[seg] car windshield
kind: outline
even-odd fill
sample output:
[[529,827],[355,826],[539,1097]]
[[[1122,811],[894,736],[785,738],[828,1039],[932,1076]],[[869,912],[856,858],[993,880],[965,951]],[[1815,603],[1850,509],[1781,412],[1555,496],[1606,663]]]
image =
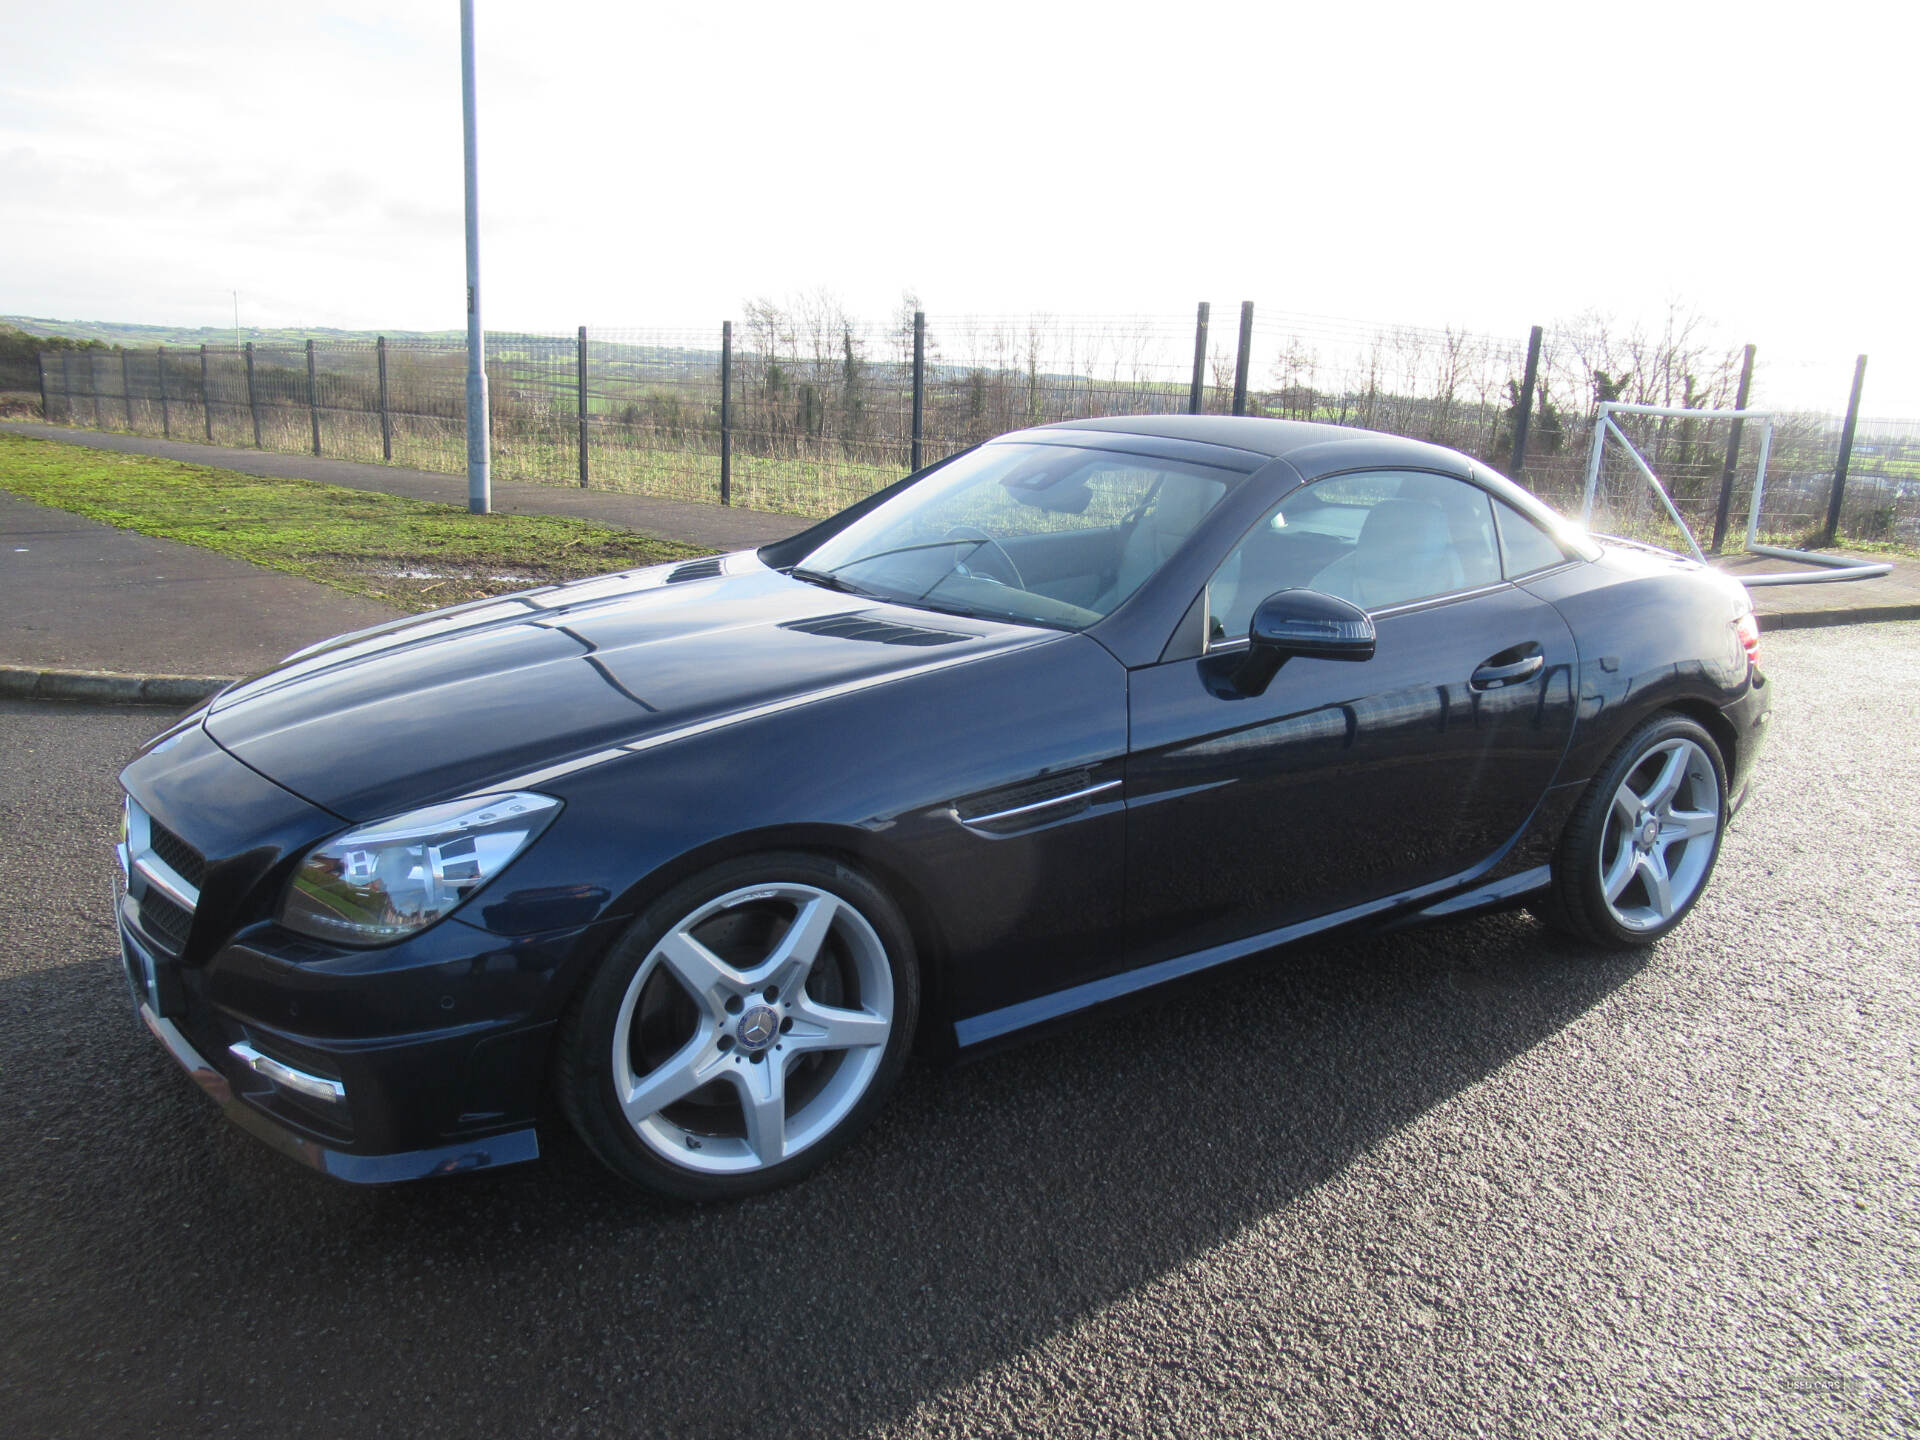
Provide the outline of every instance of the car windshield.
[[868,513],[813,551],[791,572],[800,579],[901,604],[986,618],[1076,630],[1094,623],[1115,609],[1169,559],[1203,518],[1242,477],[1233,471],[1163,459],[1052,444],[1008,443],[984,446],[944,466]]

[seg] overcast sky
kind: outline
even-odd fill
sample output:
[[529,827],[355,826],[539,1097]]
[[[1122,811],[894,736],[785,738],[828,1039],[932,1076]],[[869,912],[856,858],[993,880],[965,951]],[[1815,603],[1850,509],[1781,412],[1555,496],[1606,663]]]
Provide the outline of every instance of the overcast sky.
[[[1194,302],[1510,333],[1598,308],[1628,321],[1691,305],[1729,342],[1757,342],[1774,402],[1841,406],[1856,351],[1871,353],[1866,411],[1920,416],[1920,288],[1914,284],[1915,11],[1896,5],[1518,4],[1168,5],[739,3],[709,6],[482,0],[479,6],[484,294],[488,328],[569,329],[576,324],[717,326],[748,298],[829,287],[855,312],[883,319],[911,286],[931,312],[1189,314]],[[0,313],[193,325],[231,323],[234,289],[245,324],[452,329],[464,324],[457,0],[309,3],[0,0]]]

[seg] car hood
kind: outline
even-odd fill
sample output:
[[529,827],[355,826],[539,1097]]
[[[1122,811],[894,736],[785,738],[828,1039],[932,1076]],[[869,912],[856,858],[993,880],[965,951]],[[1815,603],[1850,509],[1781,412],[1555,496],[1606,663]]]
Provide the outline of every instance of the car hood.
[[282,786],[348,820],[378,819],[431,801],[508,781],[619,742],[670,744],[676,733],[831,697],[916,672],[1060,638],[1058,632],[923,612],[822,589],[771,570],[748,553],[618,574],[465,606],[350,635],[289,657],[280,667],[224,692],[210,705],[203,724],[219,746]]

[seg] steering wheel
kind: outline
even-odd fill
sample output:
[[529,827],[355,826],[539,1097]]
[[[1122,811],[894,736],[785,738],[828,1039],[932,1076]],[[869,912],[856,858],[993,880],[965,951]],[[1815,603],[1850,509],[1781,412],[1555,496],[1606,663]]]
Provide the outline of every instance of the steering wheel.
[[[966,561],[956,562],[955,569],[963,574],[991,580],[1024,590],[1028,588],[1016,563],[1001,543],[977,527],[962,525],[951,527],[943,538],[979,541],[982,546],[990,548],[1004,566],[1010,578],[973,569]],[[977,549],[966,558],[970,562],[982,552]]]

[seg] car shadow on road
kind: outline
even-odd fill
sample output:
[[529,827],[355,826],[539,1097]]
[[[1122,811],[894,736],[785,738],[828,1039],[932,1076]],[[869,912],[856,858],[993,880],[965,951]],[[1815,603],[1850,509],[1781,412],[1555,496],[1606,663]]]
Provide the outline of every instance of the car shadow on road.
[[846,1156],[797,1187],[732,1205],[676,1208],[631,1196],[562,1135],[537,1165],[381,1191],[351,1189],[297,1168],[228,1126],[129,1020],[109,961],[35,971],[0,988],[0,1005],[32,1005],[56,1028],[64,1012],[89,1044],[20,1056],[14,1077],[50,1097],[118,1075],[110,1104],[55,1106],[41,1115],[66,1143],[7,1145],[39,1173],[0,1185],[23,1205],[30,1185],[84,1202],[15,1211],[25,1264],[0,1294],[33,1322],[16,1349],[56,1396],[88,1381],[59,1360],[70,1344],[115,1353],[132,1408],[94,1414],[162,1420],[222,1395],[235,1419],[283,1385],[299,1386],[306,1410],[274,1419],[293,1432],[365,1420],[371,1394],[384,1421],[419,1434],[511,1413],[518,1429],[737,1434],[745,1422],[726,1396],[778,1395],[788,1428],[835,1433],[896,1418],[1293,1207],[1365,1152],[1570,1023],[1636,974],[1643,956],[1578,950],[1517,913],[1263,957],[1214,980],[967,1065],[913,1068],[872,1132]]

